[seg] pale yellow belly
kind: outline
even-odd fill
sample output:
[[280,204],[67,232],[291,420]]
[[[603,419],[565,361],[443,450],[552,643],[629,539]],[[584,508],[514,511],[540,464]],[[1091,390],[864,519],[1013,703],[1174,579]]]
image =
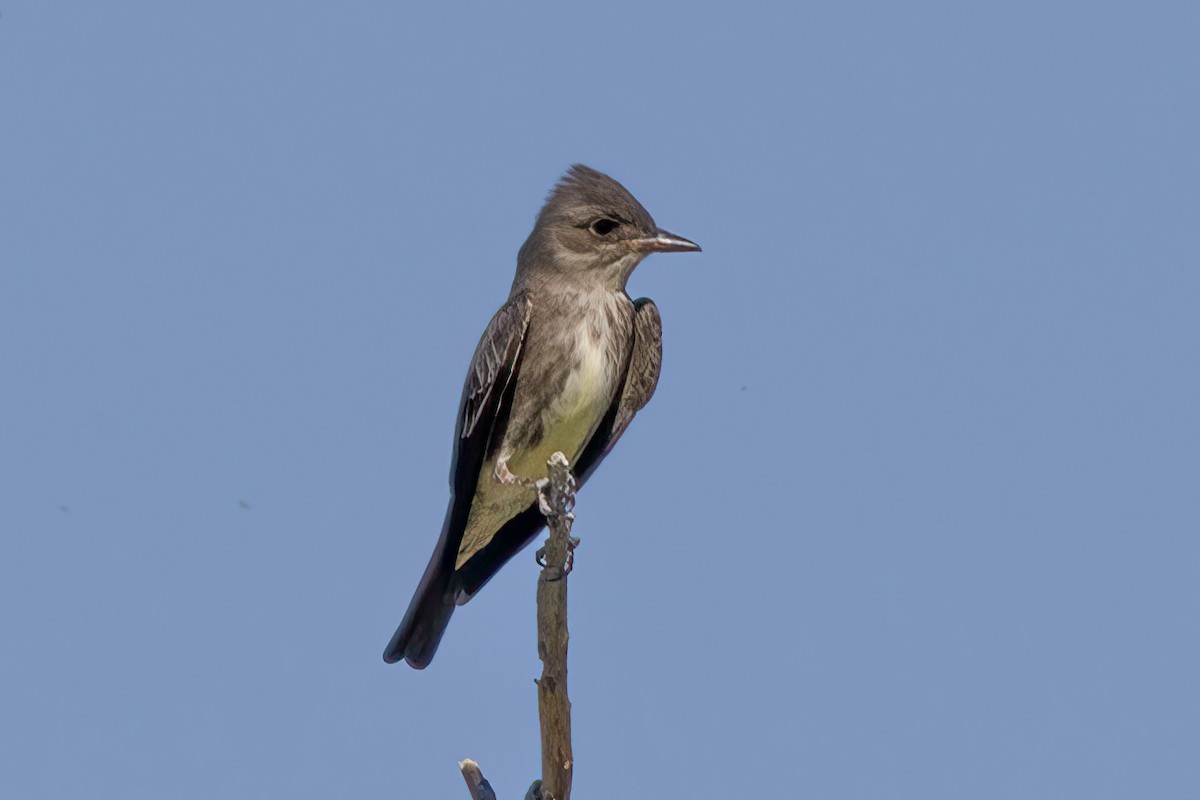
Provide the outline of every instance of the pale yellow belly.
[[568,415],[556,418],[549,414],[543,414],[546,435],[537,445],[522,452],[512,454],[508,462],[509,469],[515,474],[523,478],[540,479],[547,476],[546,462],[554,452],[562,452],[572,465],[579,456],[594,432],[607,406],[598,403],[573,409]]

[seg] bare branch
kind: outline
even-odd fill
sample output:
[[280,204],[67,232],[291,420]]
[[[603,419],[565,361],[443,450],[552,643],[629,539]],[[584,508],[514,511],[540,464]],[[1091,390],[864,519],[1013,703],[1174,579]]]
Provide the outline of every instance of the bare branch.
[[[536,483],[540,508],[550,529],[550,537],[542,551],[544,558],[537,590],[538,654],[543,664],[542,676],[537,681],[542,750],[542,779],[532,782],[524,800],[570,800],[573,770],[573,758],[571,742],[570,704],[567,692],[567,658],[568,642],[567,611],[567,579],[578,540],[570,538],[576,485],[565,456],[557,451],[548,461],[548,479]],[[477,764],[472,759],[465,759],[458,765],[474,800],[496,800],[496,796]]]
[[488,782],[484,777],[477,763],[470,759],[465,759],[459,763],[460,770],[467,784],[471,794],[472,800],[497,800],[497,796]]
[[538,655],[543,664],[542,677],[537,681],[542,748],[542,796],[548,800],[569,800],[573,773],[573,757],[571,743],[570,703],[567,691],[567,659],[568,643],[567,606],[567,578],[573,547],[570,535],[575,497],[575,482],[570,473],[568,461],[562,453],[555,452],[548,462],[548,479],[539,489],[540,506],[550,528],[550,536],[545,549],[545,558],[537,589]]

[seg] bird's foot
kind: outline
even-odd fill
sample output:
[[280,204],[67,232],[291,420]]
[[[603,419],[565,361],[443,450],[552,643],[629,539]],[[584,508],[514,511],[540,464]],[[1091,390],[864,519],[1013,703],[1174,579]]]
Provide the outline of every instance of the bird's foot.
[[[570,573],[573,567],[574,553],[575,549],[581,544],[581,539],[578,537],[568,537],[567,556],[567,560],[564,569],[564,573]],[[543,568],[547,566],[545,560],[548,545],[544,545],[536,550],[535,555],[535,561],[537,565]]]
[[581,539],[578,537],[568,536],[567,553],[567,558],[564,569],[564,574],[569,574],[573,568],[574,554],[575,550],[581,543]]
[[537,493],[539,510],[542,515],[548,517],[556,513],[550,496],[551,488],[552,490],[550,478],[543,478],[535,481],[534,486]]
[[572,522],[575,516],[571,513],[575,503],[576,481],[570,470],[570,464],[561,451],[552,454],[547,463],[547,477],[535,481],[533,485],[537,492],[540,512],[549,519],[555,516],[561,517]]
[[[538,500],[538,506],[551,530],[551,537],[544,546],[537,551],[535,558],[540,567],[547,568],[547,553],[551,545],[555,545],[553,569],[561,569],[563,574],[570,572],[573,562],[573,550],[579,543],[579,539],[569,535],[574,516],[576,481],[570,472],[568,459],[560,452],[554,452],[547,463],[547,477],[534,482]],[[565,546],[566,553],[561,549]]]
[[503,485],[510,486],[522,486],[537,489],[539,489],[538,482],[522,478],[511,472],[508,466],[507,458],[501,457],[497,461],[494,471],[494,476],[497,481]]

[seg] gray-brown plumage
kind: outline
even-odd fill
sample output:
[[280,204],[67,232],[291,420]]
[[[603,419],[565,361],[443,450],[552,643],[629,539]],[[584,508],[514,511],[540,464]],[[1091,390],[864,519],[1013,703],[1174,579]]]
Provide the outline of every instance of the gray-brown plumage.
[[641,204],[618,182],[590,168],[575,164],[551,193],[518,255],[516,275],[507,302],[491,320],[476,349],[463,390],[450,475],[451,497],[441,536],[403,620],[383,655],[389,664],[402,659],[421,669],[430,663],[456,604],[465,603],[544,526],[532,482],[546,477],[546,461],[556,450],[564,453],[581,485],[609,452],[656,388],[661,362],[661,322],[656,306],[648,299],[631,300],[624,288],[632,271],[650,252],[699,251],[696,244],[658,228]]

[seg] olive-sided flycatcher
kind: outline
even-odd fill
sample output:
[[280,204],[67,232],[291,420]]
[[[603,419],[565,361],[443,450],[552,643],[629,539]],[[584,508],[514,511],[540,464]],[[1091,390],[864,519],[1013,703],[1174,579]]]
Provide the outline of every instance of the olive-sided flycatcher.
[[465,603],[511,558],[536,536],[545,524],[533,483],[547,476],[546,460],[557,451],[566,455],[577,482],[582,484],[608,453],[655,390],[661,365],[661,319],[650,299],[631,300],[625,286],[635,267],[651,252],[700,251],[697,244],[659,228],[644,207],[618,181],[587,167],[575,164],[552,191],[519,253],[510,296],[485,329],[468,370],[457,419],[450,478],[451,496],[441,535],[409,608],[383,655],[389,664],[404,658],[413,668],[425,668],[432,659],[456,605]]

